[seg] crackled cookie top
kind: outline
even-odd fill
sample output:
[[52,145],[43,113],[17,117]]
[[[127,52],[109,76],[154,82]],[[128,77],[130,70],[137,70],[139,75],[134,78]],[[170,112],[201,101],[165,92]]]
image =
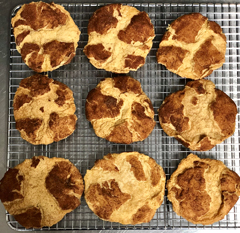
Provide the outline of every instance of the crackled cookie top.
[[63,65],[70,63],[75,54],[79,39],[80,33],[79,29],[75,24],[68,11],[67,11],[60,5],[52,3],[48,4],[49,3],[39,2],[33,2],[28,4],[24,4],[13,18],[11,22],[13,27],[17,50],[21,55],[25,63],[32,69],[37,72],[51,71]]
[[15,94],[13,102],[14,116],[16,123],[16,129],[18,129],[22,138],[33,144],[49,144],[55,141],[61,140],[72,134],[75,129],[77,118],[75,114],[74,115],[76,109],[72,91],[64,84],[39,74],[34,75],[22,80]]
[[59,221],[68,213],[80,205],[80,199],[84,189],[82,176],[78,170],[69,160],[61,158],[50,158],[43,156],[35,156],[31,159],[27,159],[23,162],[15,167],[8,170],[0,181],[0,198],[6,209],[21,225],[27,228],[40,228],[44,226],[51,226]]
[[142,90],[140,82],[128,76],[120,76],[113,78],[107,78],[101,81],[97,86],[97,87],[90,91],[87,97],[86,104],[86,117],[92,124],[97,136],[104,138],[112,142],[128,144],[137,141],[141,141],[148,137],[155,125],[154,116],[154,112],[152,104],[150,100]]
[[177,74],[181,77],[195,79],[193,80],[201,79],[211,74],[214,70],[220,68],[225,61],[226,43],[226,37],[222,31],[221,27],[216,22],[210,21],[204,16],[199,13],[194,13],[190,14],[184,15],[174,21],[169,25],[168,29],[159,45],[159,48],[157,52],[157,61],[165,66],[169,70]]
[[201,80],[191,81],[187,83],[184,89],[167,96],[159,109],[159,120],[163,129],[169,136],[173,136],[185,146],[193,150],[204,151],[209,150],[229,137],[235,132],[235,123],[237,111],[236,105],[231,98],[222,91],[218,89],[216,89],[214,83],[208,80],[203,79]]
[[168,194],[168,198],[172,203],[174,211],[179,215],[183,217],[187,220],[195,224],[199,224],[208,225],[218,221],[224,218],[235,204],[237,202],[240,195],[240,177],[234,172],[228,169],[221,161],[210,159],[201,159],[197,156],[193,154],[189,154],[187,158],[181,161],[176,171],[172,174],[170,179],[167,184]]
[[156,211],[160,206],[162,204],[165,190],[165,174],[161,166],[157,164],[155,160],[146,155],[135,152],[125,152],[120,154],[109,154],[103,157],[103,159],[97,161],[92,169],[88,170],[84,178],[85,184],[85,199],[90,209],[103,220],[125,224],[138,224],[151,221]]
[[152,46],[152,41],[155,36],[154,29],[149,17],[146,12],[141,12],[135,8],[130,6],[118,4],[110,4],[98,9],[89,20],[88,29],[88,33],[89,37],[88,42],[84,49],[85,54],[93,65],[97,68],[117,73],[127,73],[131,70],[135,70],[144,65],[146,57]]

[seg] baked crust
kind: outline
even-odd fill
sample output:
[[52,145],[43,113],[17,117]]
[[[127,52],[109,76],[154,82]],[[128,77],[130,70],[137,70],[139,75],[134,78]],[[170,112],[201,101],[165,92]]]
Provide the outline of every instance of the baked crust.
[[119,154],[109,154],[103,157],[103,159],[97,161],[92,169],[88,170],[84,178],[85,184],[85,199],[90,209],[99,217],[104,220],[114,222],[118,222],[122,224],[138,224],[151,221],[158,207],[159,208],[163,201],[165,189],[165,174],[161,166],[156,163],[155,160],[143,154],[136,152],[126,152]]
[[193,13],[185,15],[178,18],[169,25],[168,30],[163,37],[156,55],[158,63],[163,64],[169,70],[184,78],[188,78],[196,80],[201,79],[211,74],[214,70],[220,68],[225,61],[226,43],[226,37],[222,31],[221,27],[216,22],[210,21],[204,16],[199,13]]
[[152,104],[150,100],[142,90],[140,82],[128,76],[121,76],[113,78],[106,78],[99,83],[96,88],[90,91],[87,97],[86,104],[86,117],[92,124],[96,135],[107,140],[112,142],[129,144],[137,141],[141,141],[148,137],[155,125],[154,116],[154,112]]
[[158,112],[160,124],[163,129],[168,135],[176,138],[181,143],[192,150],[205,151],[212,149],[215,145],[220,143],[232,135],[235,130],[235,122],[237,113],[237,109],[236,105],[230,97],[220,90],[215,88],[214,83],[208,80],[203,79],[201,80],[191,81],[187,83],[184,89],[176,92],[166,97],[164,101],[160,107]]
[[152,41],[155,36],[154,29],[150,19],[146,12],[140,12],[135,8],[130,6],[119,4],[112,4],[101,7],[97,10],[89,20],[88,29],[88,44],[84,47],[84,52],[89,59],[90,63],[97,68],[117,73],[127,73],[131,70],[135,71],[145,63],[145,59],[152,46]]
[[43,144],[49,144],[55,141],[59,141],[71,135],[75,129],[77,118],[75,114],[74,115],[76,109],[72,91],[64,84],[49,78],[46,76],[40,74],[36,74],[22,80],[15,94],[13,102],[14,116],[16,123],[16,129],[18,129],[23,139],[34,145]]
[[62,6],[51,2],[50,4],[39,1],[40,2],[32,2],[28,4],[24,4],[17,13],[11,20],[16,43],[16,48],[21,55],[23,60],[30,68],[39,73],[54,70],[63,65],[70,63],[75,55],[76,48],[77,48],[80,35],[80,32],[70,15]]
[[167,183],[168,194],[168,198],[172,203],[173,209],[176,213],[192,223],[207,225],[212,224],[224,218],[235,204],[237,202],[240,195],[240,177],[235,172],[228,169],[221,161],[210,159],[201,159],[197,156],[193,154],[189,154],[187,158],[183,159],[178,166],[177,170],[173,173]]
[[58,222],[68,213],[80,205],[80,199],[84,188],[82,176],[78,170],[69,160],[61,158],[50,158],[43,156],[35,156],[31,159],[27,159],[23,162],[15,167],[8,170],[0,182],[0,198],[4,206],[9,213],[14,216],[19,223],[26,228],[40,228],[44,226],[52,226]]

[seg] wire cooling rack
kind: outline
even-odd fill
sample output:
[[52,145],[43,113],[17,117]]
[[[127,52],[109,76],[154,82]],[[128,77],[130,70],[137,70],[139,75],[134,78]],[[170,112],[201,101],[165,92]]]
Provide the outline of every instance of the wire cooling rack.
[[[60,157],[69,159],[80,171],[84,177],[87,169],[91,169],[97,159],[101,159],[105,155],[109,153],[118,153],[126,151],[137,151],[145,154],[155,159],[157,163],[161,165],[165,171],[167,180],[176,168],[180,161],[192,152],[184,147],[174,139],[166,135],[161,128],[157,116],[157,111],[166,96],[178,90],[183,89],[188,80],[181,78],[156,62],[156,53],[159,43],[169,23],[185,13],[199,12],[210,19],[217,22],[222,28],[227,38],[226,61],[222,67],[212,73],[208,78],[215,83],[216,87],[222,90],[232,98],[236,104],[240,106],[240,63],[240,37],[240,4],[213,4],[209,3],[199,4],[179,4],[161,3],[157,4],[145,3],[128,4],[142,11],[146,11],[150,17],[155,29],[156,36],[153,42],[153,47],[146,59],[146,64],[135,72],[129,72],[130,76],[140,81],[144,92],[148,95],[154,106],[156,125],[150,136],[142,142],[138,142],[128,145],[111,143],[96,136],[90,123],[85,118],[85,103],[88,92],[96,86],[102,78],[113,77],[112,73],[97,69],[92,66],[83,52],[83,48],[88,42],[87,27],[89,19],[95,10],[104,5],[103,3],[79,3],[75,4],[68,3],[63,5],[70,13],[75,22],[81,31],[81,35],[76,55],[71,63],[47,74],[49,77],[62,82],[69,86],[73,92],[77,109],[76,113],[78,120],[75,132],[66,139],[53,144],[35,146],[28,143],[21,138],[19,133],[16,129],[13,113],[13,98],[21,80],[34,73],[25,65],[16,49],[15,39],[11,27],[10,48],[9,107],[8,130],[8,142],[7,167],[13,167],[26,159],[34,156],[43,155],[50,157]],[[237,203],[223,220],[208,226],[195,225],[176,215],[173,210],[171,204],[167,199],[167,190],[163,203],[149,223],[137,225],[123,225],[100,220],[88,207],[83,196],[80,206],[72,212],[68,214],[58,223],[50,228],[42,228],[46,230],[88,230],[117,229],[121,230],[132,229],[155,229],[204,228],[211,229],[240,228],[240,202]],[[238,113],[236,120],[236,129],[234,135],[207,152],[193,152],[202,158],[218,159],[224,162],[226,166],[240,174],[239,144],[240,138],[240,118]],[[10,215],[6,212],[6,220],[13,229],[21,231],[25,229]],[[12,12],[13,17],[21,6],[17,6]]]

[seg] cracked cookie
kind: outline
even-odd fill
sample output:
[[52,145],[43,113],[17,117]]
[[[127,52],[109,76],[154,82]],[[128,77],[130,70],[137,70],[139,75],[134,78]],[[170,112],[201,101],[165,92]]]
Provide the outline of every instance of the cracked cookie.
[[107,78],[103,80],[93,89],[88,94],[86,102],[86,118],[90,121],[97,136],[104,138],[111,142],[129,144],[137,141],[141,141],[148,137],[155,125],[154,116],[154,112],[152,104],[150,100],[142,90],[140,82],[128,76],[120,76],[113,78]]
[[197,156],[193,154],[189,154],[187,158],[183,159],[180,163],[177,169],[171,176],[167,183],[168,194],[168,198],[172,203],[173,209],[176,213],[192,223],[207,225],[212,224],[223,219],[237,202],[240,195],[240,178],[237,173],[228,169],[221,161],[210,159],[201,159]]
[[17,13],[11,20],[16,43],[16,48],[21,55],[23,60],[30,68],[39,73],[54,70],[63,65],[70,63],[75,55],[76,48],[77,48],[80,35],[80,32],[70,15],[62,6],[51,2],[50,4],[39,1],[40,2],[32,2],[28,4],[24,4]]
[[85,198],[89,207],[97,216],[103,220],[114,222],[118,222],[122,224],[138,224],[151,221],[156,211],[161,205],[163,201],[165,189],[165,174],[161,166],[157,164],[155,160],[146,155],[135,152],[126,152],[119,154],[109,154],[103,157],[103,159],[96,161],[92,169],[88,170],[84,178],[85,184]]
[[152,41],[155,36],[154,29],[150,19],[146,12],[141,12],[134,7],[120,4],[111,4],[102,7],[96,11],[93,14],[89,21],[88,28],[88,44],[84,47],[84,52],[89,59],[90,63],[97,68],[117,73],[127,73],[130,71],[135,71],[139,68],[144,65],[146,57],[152,46]]
[[187,83],[184,89],[176,92],[166,97],[164,101],[160,107],[158,112],[160,124],[166,134],[175,138],[186,147],[192,150],[205,151],[212,149],[217,144],[222,142],[233,134],[235,130],[235,122],[237,113],[237,109],[236,105],[232,99],[222,91],[218,89],[216,89],[214,83],[208,80],[203,79],[201,80],[191,81]]
[[8,170],[0,181],[0,198],[5,208],[20,224],[26,228],[40,228],[44,226],[52,226],[58,222],[68,213],[77,208],[80,204],[80,199],[84,188],[82,176],[79,171],[69,160],[61,158],[50,158],[43,156],[35,156],[31,159],[27,159],[15,167]]
[[42,144],[49,144],[55,141],[59,141],[71,135],[75,129],[77,118],[75,114],[74,115],[76,109],[72,91],[64,84],[40,74],[36,74],[22,80],[15,94],[13,102],[14,116],[16,123],[16,128],[21,133],[21,137],[30,143],[35,145]]
[[169,25],[168,30],[164,35],[159,45],[159,48],[157,52],[157,61],[171,71],[182,77],[196,80],[201,79],[211,74],[216,69],[222,66],[225,61],[226,43],[226,37],[222,31],[221,27],[216,22],[210,21],[204,16],[199,13],[194,13],[190,14],[184,15],[174,21]]

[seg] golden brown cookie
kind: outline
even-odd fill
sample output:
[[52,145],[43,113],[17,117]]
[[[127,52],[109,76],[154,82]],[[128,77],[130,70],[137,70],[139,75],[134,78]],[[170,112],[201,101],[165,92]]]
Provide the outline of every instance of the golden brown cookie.
[[84,178],[85,184],[85,199],[90,209],[103,220],[114,222],[118,222],[122,224],[138,224],[151,221],[157,209],[159,208],[163,201],[165,189],[165,174],[161,166],[157,164],[155,160],[146,155],[135,152],[125,152],[120,154],[109,154],[103,157],[103,159],[97,161],[92,169],[88,170]]
[[152,104],[150,100],[142,90],[140,82],[128,76],[121,76],[113,78],[106,78],[99,83],[96,88],[91,90],[87,96],[86,105],[86,117],[92,124],[96,135],[107,140],[112,142],[129,144],[137,141],[141,141],[148,137],[155,125],[154,116],[154,112]]
[[117,73],[127,73],[132,70],[135,71],[145,63],[145,59],[152,46],[152,41],[155,36],[154,29],[150,19],[146,12],[141,12],[134,7],[120,4],[111,4],[102,7],[95,12],[89,21],[88,28],[88,44],[84,47],[84,52],[89,59],[91,64],[97,68]]
[[209,150],[229,137],[235,132],[235,122],[237,111],[236,105],[231,98],[222,91],[218,89],[215,89],[214,83],[208,80],[203,79],[201,80],[191,81],[187,83],[184,89],[167,96],[159,109],[159,121],[164,131],[170,136],[174,137],[186,147],[190,148],[191,150],[204,151]]
[[52,3],[48,4],[40,1],[38,2],[32,2],[28,4],[24,4],[11,21],[17,49],[25,63],[32,69],[38,72],[52,71],[63,65],[70,63],[74,56],[78,44],[80,33],[79,29],[75,24],[68,11],[67,11],[60,5]]
[[74,115],[76,109],[72,91],[64,84],[39,74],[34,75],[22,80],[15,94],[13,102],[14,116],[16,123],[16,128],[21,133],[21,137],[32,144],[49,144],[55,141],[59,141],[71,135],[75,129],[77,118],[75,114]]
[[0,181],[0,198],[6,209],[20,224],[26,228],[40,228],[44,226],[52,226],[58,222],[68,213],[77,208],[80,204],[80,199],[84,188],[82,176],[78,170],[69,160],[61,158],[50,158],[43,156],[36,156],[31,159],[27,159],[23,162],[15,167],[8,170]]
[[173,209],[176,213],[192,223],[207,225],[212,224],[224,218],[235,204],[237,202],[240,195],[240,178],[237,173],[228,169],[221,161],[210,159],[201,159],[197,156],[193,154],[189,154],[187,158],[183,159],[180,163],[177,169],[171,176],[167,183],[168,194],[168,198],[172,203]]
[[182,77],[194,79],[194,80],[201,79],[211,74],[214,70],[220,68],[225,61],[226,43],[226,37],[223,33],[221,27],[216,22],[210,21],[205,17],[199,13],[191,13],[180,17],[170,24],[167,31],[160,42],[158,51],[157,52],[157,59],[158,63],[163,64],[166,68]]

